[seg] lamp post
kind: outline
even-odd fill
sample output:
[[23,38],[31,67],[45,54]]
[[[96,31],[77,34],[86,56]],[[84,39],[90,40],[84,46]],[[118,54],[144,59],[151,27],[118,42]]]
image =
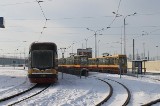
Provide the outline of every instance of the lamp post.
[[86,50],[87,48],[87,43],[88,39],[85,39],[86,43]]
[[98,40],[98,57],[99,55],[99,46],[100,40]]
[[143,48],[144,54],[143,57],[144,55],[143,59],[145,59],[145,42],[143,42]]
[[126,36],[125,31],[126,19],[128,16],[132,16],[138,13],[136,13],[136,12],[132,14],[126,15],[125,16],[117,13],[116,12],[112,12],[114,15],[115,13],[117,18],[118,17],[123,16],[124,20],[123,19],[124,23],[123,22],[124,26],[124,54],[126,54]]
[[[62,60],[63,58],[62,62],[64,65],[65,60],[64,62],[64,55],[66,48],[60,48],[62,53]],[[63,68],[62,70],[62,80],[63,78]]]
[[156,46],[157,50],[157,61],[158,59],[158,45]]
[[73,53],[73,46],[75,43],[73,41],[72,46],[72,55]]
[[99,30],[95,30],[97,31],[87,28],[86,29],[91,31],[94,32],[95,40],[95,58],[97,58],[97,32],[99,32],[105,29],[103,28]]
[[4,58],[3,49],[0,49],[2,52],[1,61],[2,59],[1,63],[3,67],[4,64]]
[[126,38],[125,31],[126,19],[128,16],[132,16],[138,13],[136,13],[135,11],[135,13],[128,15],[127,14],[124,18],[124,54],[126,54]]
[[62,58],[64,58],[64,55],[66,48],[60,48],[62,53]]

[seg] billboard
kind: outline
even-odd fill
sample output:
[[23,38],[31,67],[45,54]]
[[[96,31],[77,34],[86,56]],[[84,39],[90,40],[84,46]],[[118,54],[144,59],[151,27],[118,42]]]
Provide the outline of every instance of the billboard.
[[87,48],[85,49],[77,49],[77,55],[86,55],[90,58],[92,58],[92,48]]

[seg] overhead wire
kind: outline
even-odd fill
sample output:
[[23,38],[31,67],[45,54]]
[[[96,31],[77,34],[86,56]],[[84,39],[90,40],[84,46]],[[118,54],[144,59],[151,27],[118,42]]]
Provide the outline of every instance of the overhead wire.
[[40,3],[45,1],[40,1],[36,0],[39,6],[43,16],[45,18],[45,22],[43,28],[41,32],[41,35],[39,37],[38,42],[42,36],[43,33],[45,28],[48,28],[46,26],[48,20],[50,20],[46,17],[45,12],[44,12],[42,7]]
[[[117,17],[116,13],[115,16],[111,23],[107,26],[110,27],[111,27],[112,23],[113,24]],[[118,14],[121,3],[122,0],[120,0],[118,4],[118,8],[116,12]]]
[[[106,28],[106,29],[111,28],[110,27],[114,22],[116,19],[117,17],[116,14],[114,18],[111,22]],[[122,0],[120,0],[118,4],[117,14],[119,11],[120,5]],[[89,37],[79,41],[80,42],[84,41],[84,40],[94,36],[94,35],[90,36]],[[66,49],[68,49],[72,46],[70,46]],[[103,28],[100,30],[104,29],[102,30],[106,30]],[[72,44],[71,43],[71,45],[72,45]]]
[[[47,19],[45,15],[45,19],[52,21],[52,20],[56,21],[54,20],[67,20],[80,19],[92,19],[99,18],[108,17],[106,18],[115,17],[113,16],[101,16],[97,17],[99,16],[95,17],[97,16],[92,16],[91,18],[91,16],[77,17],[71,17],[57,18],[53,18]],[[20,20],[24,21],[24,20],[29,21],[32,20],[30,21],[35,20],[33,21],[38,20],[43,20],[41,19],[26,19],[22,18],[24,19],[4,19],[7,20]],[[44,15],[43,16],[44,18]]]
[[22,2],[9,4],[0,4],[0,6],[4,6],[17,5],[26,4],[35,2],[37,1],[34,1],[30,2]]
[[47,20],[47,19],[43,10],[41,5],[40,4],[41,2],[45,2],[44,1],[40,1],[36,0],[38,4],[43,15],[46,20]]

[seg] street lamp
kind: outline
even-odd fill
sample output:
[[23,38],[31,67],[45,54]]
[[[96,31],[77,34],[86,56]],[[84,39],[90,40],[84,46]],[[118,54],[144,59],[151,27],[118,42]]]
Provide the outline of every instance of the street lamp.
[[126,54],[126,38],[125,31],[125,27],[126,23],[125,22],[126,22],[126,18],[129,16],[133,16],[133,15],[137,14],[136,11],[135,13],[128,15],[125,16],[124,19],[124,54]]
[[75,43],[73,41],[72,46],[72,55],[73,53],[73,46]]
[[86,29],[91,31],[94,32],[95,40],[95,58],[97,58],[97,32],[99,32],[105,29],[103,28],[99,30],[95,30],[97,31],[87,28]]
[[87,43],[88,39],[85,39],[86,43],[86,50],[87,48]]
[[67,48],[60,48],[62,53],[62,58],[64,58],[65,49]]
[[136,12],[132,14],[126,15],[124,16],[115,12],[111,12],[114,14],[116,14],[116,17],[120,17],[123,16],[124,20],[124,54],[126,54],[126,38],[125,31],[126,19],[128,16],[132,16],[138,13],[136,13]]

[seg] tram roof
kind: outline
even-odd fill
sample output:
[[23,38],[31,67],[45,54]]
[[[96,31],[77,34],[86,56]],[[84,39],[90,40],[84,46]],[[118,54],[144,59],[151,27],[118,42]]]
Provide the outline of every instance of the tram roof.
[[[96,57],[99,58],[111,58],[122,57],[126,57],[126,55],[121,54],[117,54],[115,55],[106,56]],[[92,59],[96,59],[94,58],[89,58]]]
[[35,50],[52,50],[57,51],[57,45],[55,43],[51,42],[33,42],[30,46],[30,51]]

